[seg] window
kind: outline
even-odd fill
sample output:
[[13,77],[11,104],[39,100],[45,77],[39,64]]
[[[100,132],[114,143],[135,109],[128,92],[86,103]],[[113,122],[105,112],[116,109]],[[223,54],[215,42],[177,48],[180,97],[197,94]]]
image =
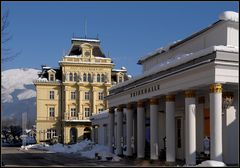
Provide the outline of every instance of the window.
[[50,91],[50,99],[54,99],[54,91]]
[[85,108],[85,117],[89,117],[90,115],[90,108]]
[[104,82],[105,78],[103,73],[101,76],[101,82]]
[[49,117],[54,117],[55,115],[55,108],[54,107],[50,107],[49,110]]
[[87,80],[86,74],[84,72],[83,77],[83,81],[86,82]]
[[103,100],[104,96],[104,93],[103,92],[99,92],[98,95],[99,97],[98,98],[99,100]]
[[50,81],[54,81],[54,75],[52,73],[50,76]]
[[51,139],[57,136],[56,131],[55,129],[47,129],[47,139]]
[[123,77],[121,75],[119,78],[119,83],[122,83],[123,81]]
[[69,80],[72,81],[73,81],[73,74],[71,72],[69,75]]
[[76,108],[71,108],[71,117],[77,117],[77,115]]
[[90,100],[90,92],[85,92],[85,100]]
[[91,82],[91,75],[92,74],[88,73],[88,82]]
[[100,74],[97,74],[97,82],[100,82]]
[[77,81],[77,73],[74,73],[74,81]]
[[75,100],[76,98],[76,91],[72,92],[71,93],[71,100]]

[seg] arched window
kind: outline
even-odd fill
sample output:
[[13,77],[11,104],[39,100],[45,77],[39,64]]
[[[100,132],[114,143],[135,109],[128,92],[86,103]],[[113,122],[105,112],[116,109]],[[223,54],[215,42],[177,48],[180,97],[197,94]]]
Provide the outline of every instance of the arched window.
[[86,82],[87,81],[87,77],[85,73],[83,75],[83,81]]
[[100,74],[97,74],[97,82],[100,82]]
[[72,81],[73,81],[73,74],[71,72],[69,75],[69,80]]
[[74,73],[74,81],[77,81],[77,73]]
[[101,76],[101,82],[104,82],[105,78],[103,73]]
[[88,82],[91,82],[91,75],[92,74],[88,73]]

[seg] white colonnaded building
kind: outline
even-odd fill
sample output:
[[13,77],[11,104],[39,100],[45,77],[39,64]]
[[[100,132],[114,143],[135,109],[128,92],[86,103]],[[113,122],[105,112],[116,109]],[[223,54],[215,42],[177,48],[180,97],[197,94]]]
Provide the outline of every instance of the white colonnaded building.
[[238,13],[230,11],[226,11],[219,16],[219,20],[202,30],[182,40],[158,49],[150,54],[141,58],[138,62],[143,68],[142,74],[131,79],[125,82],[112,87],[109,91],[109,95],[105,98],[108,102],[109,110],[99,115],[92,116],[93,132],[94,141],[98,143],[108,145],[110,150],[119,155],[133,156],[134,155],[138,158],[143,158],[148,156],[152,160],[157,160],[161,157],[165,158],[167,162],[175,162],[179,159],[185,161],[186,165],[196,165],[196,161],[198,154],[204,151],[203,141],[206,136],[210,139],[210,159],[223,162],[227,164],[239,164],[239,108],[238,104],[239,64],[239,24]]

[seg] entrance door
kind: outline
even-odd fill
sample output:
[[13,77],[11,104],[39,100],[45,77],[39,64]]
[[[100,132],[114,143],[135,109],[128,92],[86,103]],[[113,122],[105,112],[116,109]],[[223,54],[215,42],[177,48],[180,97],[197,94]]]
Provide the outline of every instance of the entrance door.
[[88,127],[87,126],[84,130],[83,139],[86,139],[91,140],[91,129]]
[[184,125],[183,118],[181,117],[176,117],[175,120],[175,136],[176,142],[175,140],[176,146],[175,144],[176,148],[176,159],[180,159],[182,160],[184,159],[183,146],[184,141],[183,140],[183,131]]
[[70,143],[76,143],[77,141],[77,129],[74,127],[73,126],[70,130]]

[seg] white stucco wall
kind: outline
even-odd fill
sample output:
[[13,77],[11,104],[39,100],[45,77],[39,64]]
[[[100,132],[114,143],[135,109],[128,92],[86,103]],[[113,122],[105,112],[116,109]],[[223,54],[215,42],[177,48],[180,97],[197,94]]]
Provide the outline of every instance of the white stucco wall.
[[238,23],[229,21],[223,21],[221,22],[216,24],[214,28],[212,28],[188,41],[172,49],[167,52],[161,54],[148,59],[142,63],[143,67],[143,71],[146,71],[150,69],[155,65],[158,64],[163,61],[176,55],[180,55],[188,53],[192,53],[209,47],[211,46],[220,45],[229,45],[238,46],[239,42],[238,33],[239,27]]
[[224,148],[223,155],[223,159],[224,163],[230,164],[234,164],[238,163],[238,159],[239,153],[238,149],[239,143],[238,138],[239,140],[238,134],[239,136],[238,128],[239,124],[238,113],[239,113],[238,109],[238,95],[236,91],[234,94],[234,100],[233,105],[229,107],[226,111],[226,118],[225,123],[222,123],[226,125],[225,129],[227,129],[224,131],[225,133],[223,138],[226,138],[224,139],[223,150]]

